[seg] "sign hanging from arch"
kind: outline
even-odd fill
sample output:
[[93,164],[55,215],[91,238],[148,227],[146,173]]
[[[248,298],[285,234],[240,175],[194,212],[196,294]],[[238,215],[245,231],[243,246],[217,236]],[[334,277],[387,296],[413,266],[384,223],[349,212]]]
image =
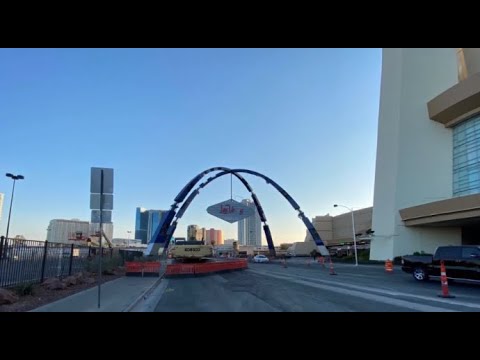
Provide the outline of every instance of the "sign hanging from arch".
[[207,212],[210,214],[230,223],[234,223],[254,215],[255,209],[232,199],[230,199],[225,201],[215,204],[207,208]]

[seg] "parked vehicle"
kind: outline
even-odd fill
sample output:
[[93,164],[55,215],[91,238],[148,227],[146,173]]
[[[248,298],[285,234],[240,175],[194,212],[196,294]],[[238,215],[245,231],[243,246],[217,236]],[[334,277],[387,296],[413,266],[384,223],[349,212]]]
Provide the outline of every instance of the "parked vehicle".
[[264,255],[256,255],[253,260],[254,260],[254,262],[258,263],[269,262],[269,259]]
[[402,257],[402,271],[412,274],[416,281],[425,281],[432,277],[440,277],[440,261],[443,260],[445,265],[447,278],[452,279],[475,281],[480,281],[480,246],[441,246],[436,249],[434,256],[423,255],[417,256],[406,256]]

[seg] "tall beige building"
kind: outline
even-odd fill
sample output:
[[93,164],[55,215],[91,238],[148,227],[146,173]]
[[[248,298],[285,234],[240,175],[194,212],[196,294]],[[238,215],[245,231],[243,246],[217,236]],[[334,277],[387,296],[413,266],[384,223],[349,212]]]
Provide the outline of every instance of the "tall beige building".
[[392,48],[383,50],[380,106],[379,115],[373,213],[373,229],[375,233],[372,239],[370,257],[375,260],[383,260],[419,251],[432,252],[440,245],[480,244],[480,48]]
[[[317,216],[312,219],[312,223],[326,246],[338,245],[344,243],[353,243],[353,235],[352,216],[351,211],[337,216],[323,215],[325,216]],[[365,208],[352,211],[353,212],[356,240],[369,238],[369,233],[372,229],[372,207]],[[314,241],[307,229],[305,241]]]
[[189,225],[187,228],[187,240],[200,240],[204,239],[204,232],[200,229],[198,225]]

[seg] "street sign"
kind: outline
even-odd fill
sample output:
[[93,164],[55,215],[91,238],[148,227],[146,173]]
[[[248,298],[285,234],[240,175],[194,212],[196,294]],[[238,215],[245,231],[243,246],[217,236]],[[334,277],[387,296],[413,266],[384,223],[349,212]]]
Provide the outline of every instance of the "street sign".
[[[113,182],[113,168],[103,168],[91,167],[91,187],[90,208],[93,209],[91,213],[91,223],[99,223],[100,232],[100,253],[102,253],[102,223],[111,223],[113,206],[113,193],[114,189]],[[98,261],[98,308],[100,308],[101,281],[102,271],[102,261]],[[109,196],[105,196],[105,194],[110,194]]]
[[[112,211],[110,210],[103,210],[102,213],[102,223],[111,223],[112,221]],[[100,223],[100,210],[92,210],[91,213],[91,223]]]
[[[102,208],[105,210],[113,210],[113,194],[104,194],[103,197],[103,204]],[[90,196],[90,209],[100,209],[100,194],[95,193],[91,193]]]
[[103,168],[91,167],[91,188],[90,193],[101,193],[101,170],[103,170],[103,194],[113,194],[114,185],[113,178],[113,168]]
[[210,214],[230,223],[236,222],[254,215],[255,211],[254,208],[241,203],[234,200],[230,199],[211,206],[207,208],[207,212]]

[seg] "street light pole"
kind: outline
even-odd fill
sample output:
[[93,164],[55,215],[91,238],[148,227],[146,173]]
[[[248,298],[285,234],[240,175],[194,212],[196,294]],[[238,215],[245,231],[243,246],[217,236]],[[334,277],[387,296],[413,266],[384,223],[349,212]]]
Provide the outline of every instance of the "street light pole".
[[351,209],[352,225],[353,237],[354,243],[355,261],[355,265],[358,266],[358,259],[357,250],[356,237],[355,224],[354,219],[354,215],[353,208]]
[[355,262],[355,266],[358,266],[358,257],[357,253],[356,236],[355,226],[353,209],[343,205],[334,204],[334,207],[343,207],[347,209],[351,212],[352,227],[354,246]]
[[130,235],[132,232],[133,231],[127,231],[127,248],[129,248],[129,245]]
[[6,173],[6,176],[12,178],[13,180],[13,185],[11,199],[10,203],[9,212],[7,223],[6,235],[6,239],[8,239],[9,232],[9,228],[11,215],[13,201],[14,195],[15,186],[16,180],[23,180],[24,178],[24,176],[20,175],[14,175],[10,173]]

